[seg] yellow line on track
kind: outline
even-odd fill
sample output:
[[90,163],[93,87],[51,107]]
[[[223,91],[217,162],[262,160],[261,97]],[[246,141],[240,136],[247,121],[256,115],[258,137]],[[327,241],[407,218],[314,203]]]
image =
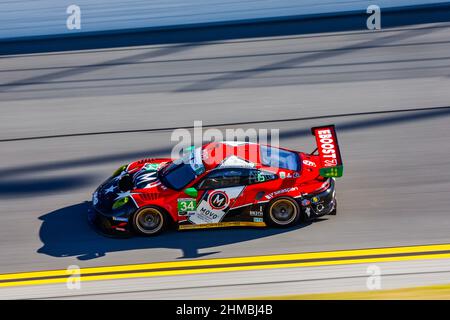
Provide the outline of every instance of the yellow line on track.
[[322,293],[310,294],[289,295],[283,296],[271,296],[248,298],[244,298],[247,300],[324,300],[370,300],[374,299],[379,300],[450,300],[450,284],[444,284],[442,285],[438,285],[404,288],[398,289],[349,292]]
[[[450,258],[450,244],[441,244],[437,245],[428,245],[350,250],[287,254],[242,257],[209,259],[151,263],[101,267],[81,268],[79,277],[80,281],[92,281],[161,276],[185,275],[218,272],[258,270],[281,268],[306,267],[334,265],[401,261]],[[27,285],[49,284],[66,282],[69,276],[74,277],[71,271],[63,270],[40,271],[4,274],[0,274],[0,287]]]

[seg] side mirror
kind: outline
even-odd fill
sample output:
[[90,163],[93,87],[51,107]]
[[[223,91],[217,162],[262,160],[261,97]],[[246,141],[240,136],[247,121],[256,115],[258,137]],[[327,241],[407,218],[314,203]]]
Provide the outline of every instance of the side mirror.
[[191,187],[192,188],[188,188],[184,190],[184,193],[191,197],[196,198],[198,196],[198,192],[195,188]]

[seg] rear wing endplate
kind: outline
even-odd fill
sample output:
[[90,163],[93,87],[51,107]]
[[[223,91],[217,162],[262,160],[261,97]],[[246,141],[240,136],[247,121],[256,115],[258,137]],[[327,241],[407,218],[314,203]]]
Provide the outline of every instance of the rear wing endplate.
[[334,125],[325,125],[327,126],[314,127],[310,129],[312,133],[316,139],[317,149],[321,164],[320,169],[320,175],[324,177],[341,177],[343,174],[343,164],[337,137],[335,127]]

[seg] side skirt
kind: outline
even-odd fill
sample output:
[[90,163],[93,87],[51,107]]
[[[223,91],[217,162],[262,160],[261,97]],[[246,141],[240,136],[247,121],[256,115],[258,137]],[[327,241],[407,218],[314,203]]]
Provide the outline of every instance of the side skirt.
[[228,222],[224,222],[205,224],[188,224],[180,225],[178,226],[178,230],[200,229],[220,228],[233,227],[266,227],[266,223],[264,222],[259,222],[237,221],[230,221]]

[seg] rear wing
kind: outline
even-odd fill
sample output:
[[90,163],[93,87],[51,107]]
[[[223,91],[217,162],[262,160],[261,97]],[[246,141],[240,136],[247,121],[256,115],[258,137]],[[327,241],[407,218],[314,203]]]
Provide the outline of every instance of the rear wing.
[[343,174],[343,165],[341,156],[337,137],[334,125],[325,125],[327,126],[314,127],[310,129],[312,133],[316,139],[317,149],[321,164],[320,169],[320,175],[324,177],[341,177]]

